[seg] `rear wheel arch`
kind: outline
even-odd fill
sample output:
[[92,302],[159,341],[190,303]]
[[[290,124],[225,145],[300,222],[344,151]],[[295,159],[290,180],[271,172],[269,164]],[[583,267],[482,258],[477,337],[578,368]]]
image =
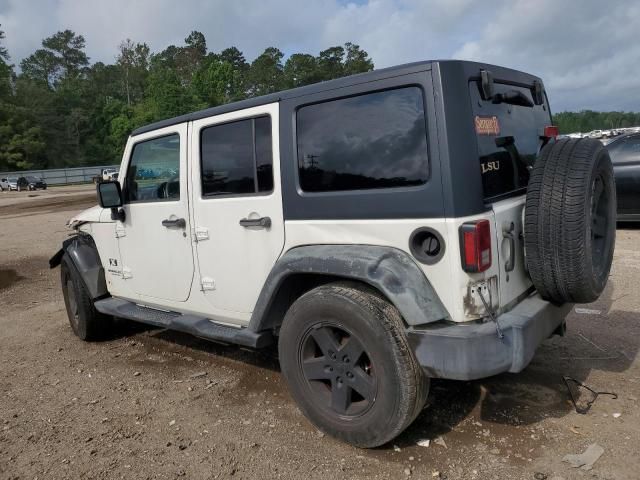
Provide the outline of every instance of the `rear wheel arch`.
[[279,327],[289,307],[301,296],[316,287],[338,281],[348,281],[355,282],[375,293],[398,309],[405,323],[415,325],[433,322],[450,317],[425,275],[406,252],[390,247],[363,245],[314,245],[294,248],[285,253],[275,265],[264,284],[253,312],[248,328],[256,332]]
[[295,303],[295,301],[310,291],[318,287],[338,282],[346,282],[373,293],[387,302],[392,303],[383,293],[374,286],[357,279],[336,275],[329,275],[313,273],[294,273],[283,278],[273,296],[272,302],[264,313],[259,329],[261,330],[270,329],[278,329],[290,307]]

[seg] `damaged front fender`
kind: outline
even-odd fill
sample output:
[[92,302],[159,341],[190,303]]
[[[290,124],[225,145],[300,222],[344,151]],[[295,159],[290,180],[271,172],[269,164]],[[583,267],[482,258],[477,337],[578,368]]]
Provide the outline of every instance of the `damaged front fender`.
[[108,293],[104,271],[99,254],[92,238],[87,235],[81,234],[72,237],[64,241],[62,247],[49,261],[50,269],[59,266],[64,255],[67,254],[73,265],[82,279],[92,299],[97,299],[105,297]]

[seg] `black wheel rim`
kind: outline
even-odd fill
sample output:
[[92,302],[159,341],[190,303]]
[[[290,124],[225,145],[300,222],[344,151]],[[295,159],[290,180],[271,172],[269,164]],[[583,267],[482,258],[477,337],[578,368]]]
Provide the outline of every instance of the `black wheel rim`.
[[611,228],[610,222],[614,221],[609,216],[611,198],[611,194],[603,176],[598,174],[593,184],[591,210],[591,231],[592,253],[592,263],[598,275],[602,273],[607,262],[606,256],[610,247],[610,237],[609,233]]
[[67,297],[69,309],[69,317],[72,324],[74,328],[77,328],[79,320],[78,307],[73,283],[71,279],[69,278],[66,283]]
[[377,383],[376,372],[370,357],[366,351],[361,340],[343,327],[330,324],[322,324],[311,329],[306,333],[301,344],[299,363],[302,373],[311,391],[313,400],[319,403],[323,409],[343,417],[353,417],[360,416],[367,412],[375,402],[377,391]]

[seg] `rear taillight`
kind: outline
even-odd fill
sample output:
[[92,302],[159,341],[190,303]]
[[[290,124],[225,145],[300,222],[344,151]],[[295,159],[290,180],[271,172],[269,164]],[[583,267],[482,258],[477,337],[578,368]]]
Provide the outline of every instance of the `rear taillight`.
[[464,271],[471,273],[482,272],[490,268],[492,263],[491,244],[491,235],[490,222],[487,220],[477,220],[479,221],[466,222],[461,225],[459,230],[460,235],[462,267]]
[[544,137],[556,139],[559,134],[559,128],[556,126],[545,126],[544,131]]

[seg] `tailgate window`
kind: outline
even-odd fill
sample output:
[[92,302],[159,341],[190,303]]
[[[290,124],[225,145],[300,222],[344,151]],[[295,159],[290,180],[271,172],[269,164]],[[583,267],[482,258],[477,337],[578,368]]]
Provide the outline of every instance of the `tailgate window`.
[[494,99],[484,100],[480,92],[480,81],[470,81],[469,87],[477,139],[479,159],[482,176],[485,201],[492,201],[525,192],[530,173],[527,167],[532,165],[542,145],[544,127],[552,124],[546,98],[543,105],[535,105],[531,89],[519,86],[510,85],[494,82]]

